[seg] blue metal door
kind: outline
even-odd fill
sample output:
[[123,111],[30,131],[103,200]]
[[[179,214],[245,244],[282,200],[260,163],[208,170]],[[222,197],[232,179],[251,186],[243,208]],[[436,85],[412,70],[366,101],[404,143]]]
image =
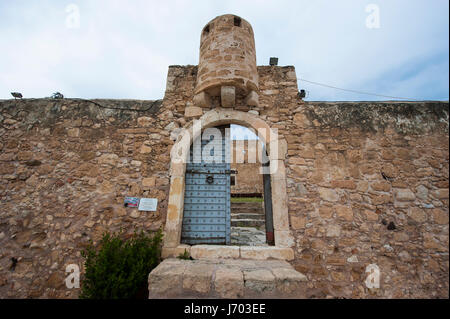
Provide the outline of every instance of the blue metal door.
[[[188,244],[230,244],[230,162],[225,158],[229,158],[230,147],[229,142],[229,130],[225,130],[226,127],[218,127],[221,133],[221,137],[214,135],[205,140],[201,140],[201,154],[206,155],[215,156],[215,160],[210,163],[211,157],[205,160],[205,155],[200,158],[197,152],[194,155],[194,147],[191,145],[190,160],[186,166],[184,208],[181,242]],[[198,159],[193,163],[192,159]]]

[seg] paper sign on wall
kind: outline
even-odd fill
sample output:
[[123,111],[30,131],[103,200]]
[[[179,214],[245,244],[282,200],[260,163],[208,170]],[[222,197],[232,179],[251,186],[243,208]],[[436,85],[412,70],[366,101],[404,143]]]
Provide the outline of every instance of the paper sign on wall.
[[157,198],[141,198],[139,202],[139,205],[138,210],[143,211],[156,211],[157,209]]

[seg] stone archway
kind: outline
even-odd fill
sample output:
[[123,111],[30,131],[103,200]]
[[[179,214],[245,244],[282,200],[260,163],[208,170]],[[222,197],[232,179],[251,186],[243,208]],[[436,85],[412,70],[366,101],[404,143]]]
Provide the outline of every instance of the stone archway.
[[[190,251],[193,257],[221,257],[259,259],[273,258],[290,260],[294,258],[292,247],[294,243],[289,228],[285,168],[284,161],[287,150],[287,145],[285,139],[280,139],[277,133],[264,121],[257,116],[249,113],[221,108],[216,108],[205,113],[198,121],[190,123],[180,134],[171,151],[170,180],[170,187],[168,207],[166,220],[163,253],[163,257],[176,256],[186,250]],[[273,218],[275,246],[264,247],[246,246],[239,246],[200,245],[190,246],[180,244],[183,215],[186,164],[191,144],[194,139],[198,137],[202,130],[211,127],[225,124],[237,124],[259,131],[268,152],[270,161],[272,193]]]

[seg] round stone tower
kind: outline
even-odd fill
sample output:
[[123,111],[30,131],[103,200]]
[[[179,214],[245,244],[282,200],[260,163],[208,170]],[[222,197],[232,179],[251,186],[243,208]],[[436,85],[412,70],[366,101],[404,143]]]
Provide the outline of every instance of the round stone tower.
[[217,17],[209,22],[203,29],[201,37],[200,50],[200,55],[194,101],[198,106],[207,107],[211,106],[210,97],[220,96],[221,104],[224,107],[233,107],[236,102],[236,98],[242,98],[246,104],[253,106],[258,106],[258,76],[256,64],[256,59],[254,35],[251,25],[243,19],[234,15],[228,14]]

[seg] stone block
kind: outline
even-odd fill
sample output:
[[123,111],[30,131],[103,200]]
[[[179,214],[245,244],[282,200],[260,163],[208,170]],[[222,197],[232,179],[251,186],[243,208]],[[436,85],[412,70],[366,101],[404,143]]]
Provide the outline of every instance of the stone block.
[[183,275],[186,267],[185,263],[174,261],[168,263],[164,262],[158,265],[149,275],[148,281],[149,297],[150,299],[167,298],[178,295],[181,290],[183,281]]
[[291,227],[295,230],[297,230],[304,229],[306,224],[306,217],[300,216],[291,216]]
[[258,94],[254,91],[252,91],[246,96],[245,101],[245,103],[250,106],[255,106],[255,107],[259,106],[259,98]]
[[202,91],[194,96],[193,101],[196,106],[204,108],[209,108],[211,105],[211,99],[209,95],[209,94],[204,91]]
[[294,239],[290,231],[285,231],[275,230],[274,233],[274,237],[276,246],[279,247],[293,247],[295,243],[294,240]]
[[433,209],[431,213],[434,223],[442,225],[448,225],[449,223],[449,214],[441,209]]
[[434,197],[441,200],[444,199],[449,199],[449,189],[447,188],[445,189],[439,189],[437,190],[432,193]]
[[147,145],[143,144],[140,149],[140,153],[143,154],[147,154],[151,152],[152,151],[152,147],[151,147]]
[[408,212],[408,216],[418,223],[422,223],[426,221],[427,219],[427,215],[423,209],[416,207],[411,207]]
[[138,126],[143,127],[151,127],[154,121],[154,119],[150,117],[140,117],[137,119],[138,125]]
[[298,272],[293,269],[285,268],[273,268],[272,272],[275,278],[276,286],[277,290],[284,294],[288,294],[293,293],[299,290],[302,282],[307,282],[307,277],[301,273]]
[[335,190],[321,187],[318,189],[319,195],[321,198],[321,199],[332,202],[336,202],[339,200],[339,196]]
[[149,189],[153,187],[155,187],[156,179],[156,177],[149,177],[147,178],[143,178],[142,183],[142,187],[143,185],[144,189]]
[[346,221],[353,221],[353,211],[351,207],[341,205],[337,205],[336,208],[337,217]]
[[339,237],[341,233],[341,227],[338,225],[328,225],[327,227],[326,236],[329,237]]
[[79,128],[71,128],[67,130],[67,133],[69,137],[79,137],[80,132]]
[[185,117],[189,118],[192,117],[199,117],[203,115],[203,111],[201,107],[196,106],[185,107]]
[[240,251],[238,246],[232,246],[210,245],[196,245],[191,247],[191,257],[195,259],[206,259],[227,258],[239,258]]
[[244,295],[244,283],[243,272],[239,268],[227,267],[221,267],[215,271],[215,279],[214,284],[215,292],[222,298],[242,298]]
[[236,94],[234,86],[222,86],[221,89],[221,103],[222,107],[234,107],[235,105]]
[[98,158],[98,163],[101,164],[115,166],[117,163],[119,159],[118,155],[114,154],[110,153],[112,154],[105,154],[101,155],[99,159]]
[[275,247],[271,246],[267,247],[247,246],[240,246],[240,254],[241,258],[245,259],[260,260],[274,259],[283,260],[294,260],[294,252],[291,248]]
[[275,278],[271,271],[267,269],[257,269],[255,270],[244,270],[244,274],[245,288],[253,292],[258,294],[263,292],[266,293],[271,291],[275,291],[276,287],[275,282]]
[[284,180],[277,180],[272,178],[271,183],[272,181],[272,196],[273,218],[273,224],[275,230],[285,231],[289,231],[289,223],[287,201],[287,194],[286,185]]
[[269,159],[272,160],[284,160],[286,157],[288,147],[286,139],[276,139],[278,140],[271,141],[268,148],[269,150]]
[[409,189],[396,189],[395,192],[395,196],[396,200],[401,201],[414,201],[415,199],[416,198],[414,193]]
[[185,269],[183,277],[183,289],[187,289],[195,292],[205,294],[210,292],[212,278],[214,267],[213,265],[198,263],[190,263],[188,267]]

